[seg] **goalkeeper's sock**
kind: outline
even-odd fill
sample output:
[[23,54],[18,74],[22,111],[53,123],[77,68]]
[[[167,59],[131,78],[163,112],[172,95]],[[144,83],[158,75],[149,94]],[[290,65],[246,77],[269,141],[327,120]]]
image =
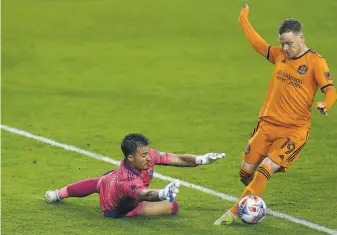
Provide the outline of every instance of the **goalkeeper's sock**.
[[244,185],[248,186],[249,184],[252,180],[254,176],[254,171],[249,171],[245,169],[244,170],[241,166],[239,174],[240,176],[240,180]]
[[243,193],[239,199],[235,204],[230,210],[230,211],[233,215],[237,216],[237,207],[240,200],[244,197],[248,195],[253,195],[257,196],[261,195],[264,191],[268,180],[272,175],[273,174],[272,170],[266,165],[262,164],[257,168],[257,170],[252,181],[245,189]]
[[179,210],[179,204],[175,201],[173,201],[172,204],[171,214],[177,214]]
[[60,189],[58,191],[59,196],[61,199],[71,197],[84,197],[98,192],[97,187],[97,185],[99,178],[91,178],[93,179],[88,179],[76,182]]

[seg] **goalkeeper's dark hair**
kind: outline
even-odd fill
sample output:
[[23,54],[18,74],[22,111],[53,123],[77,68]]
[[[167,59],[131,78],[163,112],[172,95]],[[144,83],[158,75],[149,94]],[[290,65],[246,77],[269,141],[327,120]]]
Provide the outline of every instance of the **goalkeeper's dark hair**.
[[134,155],[136,152],[138,148],[147,146],[150,144],[150,140],[148,138],[141,134],[137,133],[129,133],[131,134],[127,134],[123,139],[121,145],[121,149],[123,153],[125,158],[129,155]]
[[302,26],[300,22],[298,20],[290,18],[291,19],[285,19],[280,25],[278,30],[279,34],[280,35],[281,35],[288,32],[299,33],[303,31]]

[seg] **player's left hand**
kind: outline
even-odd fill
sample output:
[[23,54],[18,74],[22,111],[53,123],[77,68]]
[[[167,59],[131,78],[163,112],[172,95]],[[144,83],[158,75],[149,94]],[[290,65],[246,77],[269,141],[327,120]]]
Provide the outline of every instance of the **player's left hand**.
[[316,105],[316,107],[318,110],[319,111],[324,115],[327,116],[328,112],[327,114],[327,109],[325,104],[323,103],[325,102],[317,102]]
[[219,159],[225,158],[226,156],[226,154],[224,153],[207,153],[207,154],[200,156],[196,157],[198,158],[197,160],[197,164],[199,165],[203,165],[210,164],[214,162]]

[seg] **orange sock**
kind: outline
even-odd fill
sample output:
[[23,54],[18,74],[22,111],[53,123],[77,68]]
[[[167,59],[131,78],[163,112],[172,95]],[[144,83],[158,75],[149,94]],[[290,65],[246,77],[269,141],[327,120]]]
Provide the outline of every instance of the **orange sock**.
[[250,184],[246,187],[243,193],[239,199],[235,204],[230,210],[230,211],[233,215],[237,216],[237,206],[240,200],[244,197],[248,195],[252,195],[259,196],[264,192],[266,186],[267,180],[271,177],[272,173],[272,170],[266,165],[263,164],[258,167],[256,173],[255,171],[254,177]]

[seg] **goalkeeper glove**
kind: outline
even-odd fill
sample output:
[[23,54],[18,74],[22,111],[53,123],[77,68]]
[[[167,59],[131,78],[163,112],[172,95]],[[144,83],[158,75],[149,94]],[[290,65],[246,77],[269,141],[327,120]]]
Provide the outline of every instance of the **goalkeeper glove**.
[[179,180],[175,180],[170,183],[163,189],[162,188],[159,192],[159,199],[162,200],[168,200],[169,202],[173,202],[175,198],[179,192],[179,189],[178,189],[180,185]]
[[199,165],[203,165],[210,164],[214,162],[219,159],[227,157],[225,153],[208,153],[206,154],[201,156],[197,156],[196,159],[196,164]]

